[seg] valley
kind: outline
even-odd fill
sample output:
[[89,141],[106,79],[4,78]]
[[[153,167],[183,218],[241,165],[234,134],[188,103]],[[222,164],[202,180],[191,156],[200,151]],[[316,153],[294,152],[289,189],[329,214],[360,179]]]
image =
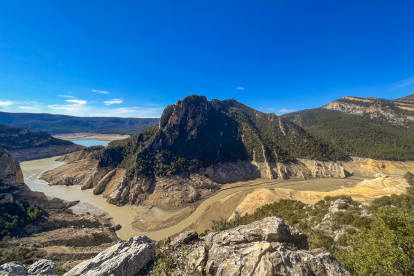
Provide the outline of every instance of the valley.
[[[106,199],[100,195],[94,195],[91,190],[81,190],[79,186],[49,185],[45,181],[40,179],[40,175],[46,171],[52,170],[64,165],[64,162],[56,161],[56,157],[51,158],[22,162],[21,166],[25,177],[25,183],[34,191],[44,192],[47,196],[59,198],[65,200],[79,200],[80,203],[71,208],[77,213],[89,212],[93,214],[100,214],[105,213],[112,218],[113,223],[121,225],[121,229],[116,232],[121,239],[127,239],[134,236],[145,235],[155,240],[161,240],[179,233],[186,229],[193,229],[203,233],[210,225],[212,219],[228,218],[248,196],[256,191],[269,191],[273,196],[267,199],[257,202],[248,208],[250,213],[265,204],[284,199],[297,199],[309,204],[313,204],[322,199],[327,195],[352,194],[348,191],[365,180],[373,180],[377,172],[367,173],[365,177],[355,176],[344,178],[327,178],[300,180],[258,179],[225,184],[211,196],[199,202],[178,207],[163,207],[140,205],[136,206],[127,204],[122,206],[118,206],[108,203]],[[388,190],[380,185],[353,195],[359,200],[369,202],[369,196],[377,197],[394,193],[404,193],[406,186],[398,187],[394,190]],[[388,168],[394,166],[389,172],[399,173],[398,164],[389,164]]]
[[[7,150],[0,149],[3,153],[3,174],[0,180],[12,184],[3,186],[0,208],[6,211],[2,218],[3,249],[0,248],[2,262],[15,260],[6,253],[21,247],[31,253],[17,258],[28,264],[41,258],[53,259],[62,271],[71,270],[65,275],[84,275],[75,271],[89,270],[89,265],[108,255],[116,269],[121,268],[115,258],[139,258],[139,251],[130,256],[119,252],[112,257],[118,248],[131,246],[128,251],[145,244],[148,251],[143,256],[150,267],[155,260],[158,268],[138,266],[144,272],[148,269],[157,275],[157,269],[164,269],[170,262],[164,263],[162,255],[155,256],[155,250],[168,250],[164,258],[178,261],[173,269],[181,274],[179,266],[193,264],[201,250],[206,258],[197,261],[214,268],[214,261],[219,255],[210,250],[211,237],[222,235],[226,237],[241,227],[248,235],[263,230],[254,228],[268,220],[281,225],[286,221],[295,229],[290,239],[298,248],[311,249],[305,253],[314,256],[316,250],[325,250],[336,263],[336,270],[345,271],[336,258],[343,262],[350,262],[344,256],[349,235],[357,236],[375,222],[379,206],[398,206],[398,212],[411,205],[414,164],[413,159],[387,158],[381,159],[357,154],[312,130],[298,125],[310,118],[295,115],[295,120],[255,110],[235,100],[209,100],[204,96],[192,95],[166,107],[157,125],[149,127],[133,135],[93,133],[68,133],[53,136],[45,132],[32,132],[21,127],[3,126],[2,143],[20,161],[20,165]],[[189,256],[169,244],[189,244],[192,252]],[[358,121],[360,114],[346,114],[348,122]],[[409,147],[399,145],[396,150],[402,152]],[[19,209],[20,222],[12,213]],[[381,132],[371,130],[371,135],[382,136]],[[253,250],[258,246],[254,243],[246,245]],[[360,130],[351,124],[354,134]],[[328,134],[334,132],[334,127],[330,125]],[[386,147],[394,146],[385,139]],[[63,151],[53,150],[57,144]],[[345,112],[342,110],[326,110],[330,112]],[[269,231],[280,231],[271,226]],[[97,269],[107,269],[101,265]],[[134,268],[134,275],[139,271]]]

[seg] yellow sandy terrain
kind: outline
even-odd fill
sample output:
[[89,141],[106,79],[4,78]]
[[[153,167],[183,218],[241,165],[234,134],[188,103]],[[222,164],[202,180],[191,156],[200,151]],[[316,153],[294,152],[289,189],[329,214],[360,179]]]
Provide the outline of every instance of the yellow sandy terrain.
[[[345,195],[349,196],[367,206],[373,199],[383,196],[388,196],[392,194],[401,194],[405,192],[409,184],[403,176],[386,176],[369,180],[365,180],[350,188],[343,188],[327,192],[307,191],[301,191],[289,189],[277,188],[272,190],[263,188],[254,190],[254,191],[247,195],[240,205],[235,209],[240,215],[251,214],[258,208],[264,205],[278,201],[281,199],[287,199],[298,200],[308,204],[314,204],[326,196],[334,196]],[[235,212],[230,217],[231,220],[234,216]]]

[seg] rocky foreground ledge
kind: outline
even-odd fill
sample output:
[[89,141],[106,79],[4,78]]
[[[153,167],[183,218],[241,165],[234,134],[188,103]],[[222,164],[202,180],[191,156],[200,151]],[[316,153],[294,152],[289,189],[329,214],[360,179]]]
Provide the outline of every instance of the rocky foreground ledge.
[[[65,276],[110,276],[163,275],[163,269],[173,270],[173,275],[219,275],[223,276],[232,275],[236,276],[247,275],[313,275],[324,276],[339,275],[346,276],[350,275],[334,256],[320,249],[308,250],[307,236],[287,226],[281,219],[274,217],[269,217],[259,221],[221,232],[211,233],[202,240],[195,231],[188,231],[181,234],[170,242],[161,243],[157,246],[147,237],[136,237],[116,244],[102,252],[92,259],[82,262],[65,274]],[[7,268],[12,266],[8,263],[0,267],[0,275],[32,275],[30,274],[7,274]],[[54,266],[47,261],[43,260],[38,262],[47,263],[49,268]],[[44,275],[53,275],[46,272]],[[51,273],[56,272],[50,269]]]

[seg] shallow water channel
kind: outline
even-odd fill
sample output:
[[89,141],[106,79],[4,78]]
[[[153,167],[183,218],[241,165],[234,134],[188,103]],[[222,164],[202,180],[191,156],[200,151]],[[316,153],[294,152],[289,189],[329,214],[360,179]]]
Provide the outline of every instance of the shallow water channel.
[[[221,191],[201,203],[194,212],[185,219],[173,226],[163,229],[155,231],[147,232],[135,230],[131,224],[136,216],[139,208],[128,205],[120,207],[107,203],[105,198],[100,195],[94,195],[91,190],[81,190],[79,186],[51,186],[46,182],[38,178],[43,172],[57,168],[65,163],[56,161],[56,157],[51,158],[22,162],[21,167],[25,178],[25,182],[31,190],[36,191],[43,192],[48,196],[70,201],[79,199],[80,203],[73,208],[76,213],[87,212],[95,213],[104,212],[108,213],[113,219],[114,223],[122,225],[122,229],[116,232],[121,239],[126,239],[134,236],[145,235],[152,239],[159,240],[173,235],[182,231],[198,219],[203,213],[209,205],[225,197],[237,192],[252,190],[259,188],[288,188],[298,190],[307,190],[328,191],[340,188],[341,186],[350,187],[355,185],[364,179],[359,178],[335,179],[318,179],[302,181],[275,181],[263,180],[264,185],[247,186],[232,188]],[[256,184],[261,180],[255,180]]]

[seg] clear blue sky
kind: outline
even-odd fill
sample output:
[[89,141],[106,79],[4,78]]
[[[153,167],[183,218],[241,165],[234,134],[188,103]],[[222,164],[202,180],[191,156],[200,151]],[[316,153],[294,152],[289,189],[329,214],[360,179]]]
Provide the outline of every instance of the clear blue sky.
[[[16,112],[44,112],[88,116],[95,115],[133,117],[159,117],[164,106],[192,94],[206,95],[210,99],[234,98],[259,110],[280,114],[284,111],[318,107],[345,95],[397,98],[414,92],[414,1],[296,1],[292,0],[250,1],[193,1],[157,0],[153,1],[43,1],[0,1],[0,110]],[[109,92],[101,93],[92,90]]]

